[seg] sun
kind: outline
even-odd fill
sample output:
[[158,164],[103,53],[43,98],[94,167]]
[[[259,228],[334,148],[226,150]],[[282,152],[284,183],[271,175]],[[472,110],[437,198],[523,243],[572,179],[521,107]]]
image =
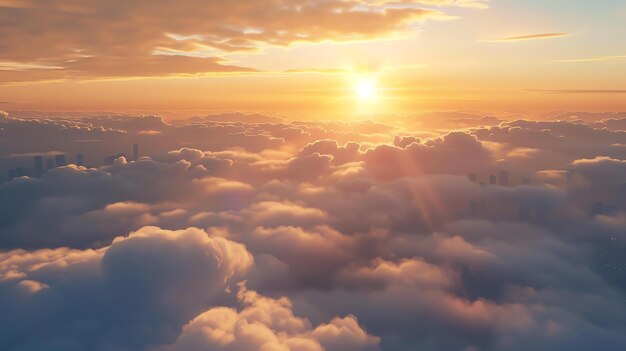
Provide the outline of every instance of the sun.
[[372,100],[376,98],[378,94],[378,85],[376,79],[361,79],[356,82],[355,87],[355,91],[356,95],[360,100],[364,101],[368,101]]

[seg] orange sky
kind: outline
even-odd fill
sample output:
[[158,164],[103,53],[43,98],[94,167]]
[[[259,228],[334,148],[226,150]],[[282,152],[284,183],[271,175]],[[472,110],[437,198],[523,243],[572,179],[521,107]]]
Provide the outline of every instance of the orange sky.
[[[467,0],[410,0],[401,2],[356,0],[294,1],[189,2],[156,6],[120,3],[109,7],[110,1],[66,1],[63,6],[36,0],[0,1],[0,88],[0,110],[152,110],[255,111],[296,117],[345,118],[365,113],[406,114],[424,110],[472,109],[489,111],[626,110],[626,48],[623,41],[626,4],[618,0],[573,5],[571,1]],[[377,94],[369,99],[359,98],[356,93],[358,84],[365,79],[376,79]]]

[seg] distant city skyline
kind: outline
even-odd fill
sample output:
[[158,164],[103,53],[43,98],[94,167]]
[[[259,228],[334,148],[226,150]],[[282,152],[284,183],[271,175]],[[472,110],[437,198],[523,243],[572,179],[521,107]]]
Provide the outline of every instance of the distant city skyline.
[[[45,174],[49,170],[71,164],[78,166],[85,166],[84,157],[84,153],[76,153],[74,161],[67,163],[67,154],[61,153],[57,153],[50,157],[46,158],[41,155],[32,156],[33,162],[33,168],[20,166],[8,170],[6,181],[10,181],[14,178],[21,177],[31,177],[38,178]],[[105,157],[102,163],[89,166],[90,167],[98,167],[102,165],[111,165],[115,159],[122,157],[126,157],[124,153],[119,153],[115,155]],[[133,144],[133,158],[128,161],[137,161],[139,158],[139,144]],[[46,167],[44,170],[44,160],[46,163]]]

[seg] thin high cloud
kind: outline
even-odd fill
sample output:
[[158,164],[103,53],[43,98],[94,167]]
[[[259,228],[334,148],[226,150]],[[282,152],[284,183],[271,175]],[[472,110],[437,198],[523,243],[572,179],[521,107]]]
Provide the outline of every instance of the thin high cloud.
[[574,89],[527,89],[526,91],[538,93],[566,94],[626,94],[626,90],[622,89]]
[[481,1],[404,1],[405,6],[391,6],[386,2],[340,1],[286,1],[270,2],[262,0],[248,1],[190,1],[171,3],[133,3],[101,0],[90,2],[71,1],[60,4],[37,0],[7,1],[0,5],[0,82],[32,81],[62,79],[88,79],[106,77],[141,77],[191,74],[236,73],[255,71],[249,67],[239,67],[223,57],[229,53],[255,53],[272,46],[287,47],[301,42],[316,43],[325,41],[344,42],[393,37],[408,30],[424,20],[447,17],[439,8],[423,8],[422,5],[480,7]]
[[536,40],[553,39],[557,38],[568,37],[572,35],[572,33],[557,32],[553,33],[546,33],[534,34],[515,36],[499,38],[491,40],[485,40],[491,42],[512,42],[523,41]]
[[571,63],[595,62],[626,60],[626,55],[608,55],[606,56],[600,56],[584,58],[566,59],[558,60],[554,62]]
[[416,5],[439,6],[453,6],[484,9],[490,8],[489,7],[490,0],[398,0],[362,0],[363,3],[368,4],[375,4]]

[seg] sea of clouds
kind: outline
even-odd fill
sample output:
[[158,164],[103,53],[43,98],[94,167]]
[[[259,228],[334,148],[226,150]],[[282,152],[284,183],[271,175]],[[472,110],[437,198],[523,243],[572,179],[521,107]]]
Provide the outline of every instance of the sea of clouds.
[[[30,166],[34,154],[67,153],[69,165],[48,170],[42,177],[18,177],[0,183],[0,350],[400,350],[626,350],[626,117],[611,115],[531,121],[452,113],[407,117],[402,123],[291,121],[257,115],[198,116],[189,120],[165,122],[161,117],[84,114],[70,116],[0,113],[0,167]],[[72,165],[74,153],[84,153],[85,166]],[[102,158],[121,152],[127,154],[104,166]],[[141,158],[132,160],[132,144],[140,145]],[[509,184],[502,184],[502,171],[509,174]]]

